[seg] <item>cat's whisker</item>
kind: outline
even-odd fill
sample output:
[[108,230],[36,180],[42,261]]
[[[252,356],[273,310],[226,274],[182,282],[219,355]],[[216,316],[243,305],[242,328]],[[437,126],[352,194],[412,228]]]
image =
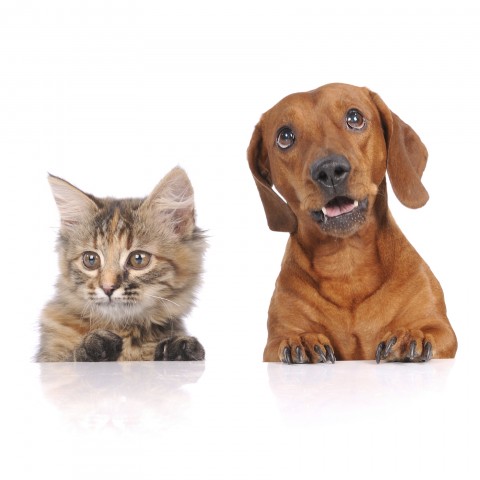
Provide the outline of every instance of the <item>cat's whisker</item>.
[[171,311],[163,298],[159,297],[154,297],[153,295],[153,298],[157,298],[161,301],[164,308],[168,315],[169,316],[171,316]]
[[92,328],[93,310],[93,306],[91,301],[87,301],[84,306],[81,312],[81,317],[82,319],[86,319],[89,321],[90,325],[90,331]]
[[149,297],[161,300],[163,302],[169,302],[177,306],[177,307],[181,307],[181,305],[169,299],[162,297],[149,294],[145,294]]

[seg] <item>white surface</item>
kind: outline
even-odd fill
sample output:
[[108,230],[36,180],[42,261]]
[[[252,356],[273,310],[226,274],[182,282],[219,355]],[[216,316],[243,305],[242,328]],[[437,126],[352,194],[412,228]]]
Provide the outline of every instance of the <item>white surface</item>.
[[[0,189],[2,270],[0,275],[1,329],[0,368],[3,377],[0,432],[2,465],[13,465],[16,471],[75,479],[90,471],[92,479],[115,473],[117,477],[163,478],[219,478],[356,477],[358,472],[385,478],[457,478],[455,467],[478,473],[478,463],[471,453],[480,426],[477,412],[479,315],[478,190],[480,167],[478,143],[480,96],[476,63],[480,57],[479,16],[476,1],[430,2],[373,0],[332,2],[288,1],[197,2],[130,1],[0,0],[0,153],[2,185]],[[389,202],[397,222],[440,280],[445,292],[449,315],[460,342],[455,362],[381,366],[359,363],[286,367],[260,363],[266,338],[266,313],[287,238],[269,231],[246,161],[246,149],[259,116],[285,95],[337,81],[367,86],[380,94],[388,106],[415,129],[429,149],[429,162],[423,178],[431,199],[425,208],[413,211],[402,207],[390,192]],[[98,196],[144,196],[177,163],[188,171],[195,189],[199,225],[211,235],[203,286],[187,326],[204,344],[208,355],[203,373],[201,365],[59,365],[42,367],[29,363],[37,346],[36,325],[40,310],[52,294],[58,269],[54,246],[59,219],[46,178],[49,171]]]
[[[21,370],[4,394],[6,405],[2,410],[2,430],[10,433],[7,444],[2,447],[2,469],[16,473],[12,478],[27,478],[40,473],[46,478],[119,478],[239,479],[310,478],[478,478],[477,402],[462,372],[467,365],[457,360],[434,361],[421,365],[389,364],[377,365],[373,362],[338,362],[334,365],[309,365],[295,366],[230,361],[227,366],[213,362],[167,362],[29,365]],[[469,474],[459,476],[459,470]]]

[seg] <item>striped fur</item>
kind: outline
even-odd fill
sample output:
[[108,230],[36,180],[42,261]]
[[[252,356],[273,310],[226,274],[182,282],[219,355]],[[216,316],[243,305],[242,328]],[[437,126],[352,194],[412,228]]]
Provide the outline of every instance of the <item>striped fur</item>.
[[[57,246],[60,269],[55,296],[42,311],[40,345],[36,357],[37,361],[157,360],[164,359],[200,360],[204,358],[204,350],[199,342],[187,334],[182,320],[194,304],[196,290],[199,285],[206,242],[203,233],[196,227],[192,187],[185,172],[177,167],[170,172],[145,199],[100,199],[85,193],[58,177],[50,176],[49,181],[60,213],[61,223]],[[149,259],[141,269],[136,266],[137,252]],[[96,258],[98,267],[92,267],[90,261]],[[88,260],[84,260],[87,251]]]

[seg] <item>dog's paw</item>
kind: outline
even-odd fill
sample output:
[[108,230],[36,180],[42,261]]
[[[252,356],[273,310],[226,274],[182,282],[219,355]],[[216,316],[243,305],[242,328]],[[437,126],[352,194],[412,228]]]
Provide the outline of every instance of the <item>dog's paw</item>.
[[421,330],[406,330],[402,329],[395,332],[388,332],[384,337],[382,341],[378,344],[375,356],[377,364],[382,360],[393,362],[425,362],[430,360],[433,355],[433,347],[434,343],[432,335],[428,334],[424,334]]
[[171,337],[160,342],[155,349],[154,360],[157,361],[192,360],[204,360],[205,356],[205,351],[203,347],[195,337],[187,336],[179,336],[181,335]]
[[328,338],[320,334],[307,333],[299,336],[290,337],[281,341],[278,351],[279,359],[284,363],[290,364],[315,363],[324,363],[329,362],[334,363],[336,360],[333,349]]
[[110,331],[106,330],[95,330],[85,336],[80,346],[75,349],[74,354],[74,361],[85,362],[114,361],[118,359],[122,350],[123,341],[121,337]]

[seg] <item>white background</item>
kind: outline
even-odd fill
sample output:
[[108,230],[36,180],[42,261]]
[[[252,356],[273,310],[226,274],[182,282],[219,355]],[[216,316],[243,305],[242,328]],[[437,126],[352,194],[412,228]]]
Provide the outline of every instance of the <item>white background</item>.
[[[0,0],[0,253],[0,344],[1,400],[2,469],[15,479],[47,474],[52,478],[98,478],[102,467],[113,476],[143,478],[344,478],[351,477],[430,478],[474,477],[478,467],[478,398],[479,280],[478,225],[480,94],[478,68],[480,54],[479,15],[475,1],[436,2],[368,0],[294,1],[134,1]],[[267,310],[288,235],[270,232],[246,160],[246,151],[254,126],[263,112],[289,93],[309,90],[334,81],[370,87],[421,136],[431,155],[423,178],[431,199],[422,210],[407,210],[390,193],[390,205],[397,222],[443,284],[449,315],[460,342],[456,361],[433,361],[425,365],[375,365],[371,362],[339,362],[335,365],[289,367],[261,362],[265,342]],[[38,339],[37,324],[41,309],[52,295],[58,269],[54,247],[60,219],[47,182],[48,171],[97,196],[144,196],[176,164],[186,168],[195,189],[199,225],[210,235],[203,287],[187,325],[206,347],[207,362],[32,365]],[[145,424],[152,432],[152,438],[134,434]],[[111,439],[97,431],[114,429]],[[86,428],[87,435],[72,435],[73,431]]]
[[0,65],[1,253],[2,355],[10,362],[30,362],[36,348],[38,314],[52,294],[58,266],[54,247],[59,218],[46,178],[49,171],[98,196],[145,196],[174,165],[184,166],[194,185],[199,224],[210,236],[203,287],[187,325],[206,347],[208,360],[219,362],[242,358],[260,361],[266,337],[266,314],[288,235],[270,232],[246,160],[246,149],[259,116],[290,92],[309,90],[334,81],[366,86],[380,94],[389,107],[416,130],[431,153],[423,179],[432,199],[422,210],[407,210],[390,195],[392,212],[409,239],[426,260],[444,287],[450,319],[459,339],[459,356],[474,354],[478,337],[478,234],[478,201],[480,94],[477,70],[480,51],[477,10],[473,1],[400,2],[370,1],[315,2],[291,1],[262,2],[158,1],[25,1],[0,2]]

